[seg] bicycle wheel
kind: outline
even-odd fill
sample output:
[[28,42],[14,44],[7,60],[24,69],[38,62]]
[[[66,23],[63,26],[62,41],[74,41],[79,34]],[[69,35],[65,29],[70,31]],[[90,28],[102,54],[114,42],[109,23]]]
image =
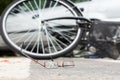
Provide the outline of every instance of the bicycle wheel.
[[77,23],[76,20],[59,20],[47,21],[43,21],[46,19],[50,19],[58,17],[71,16],[82,16],[79,10],[70,2],[66,0],[17,0],[13,2],[5,9],[5,10],[2,15],[2,26],[1,28],[2,36],[4,40],[8,45],[11,49],[19,53],[23,53],[37,59],[46,58],[53,58],[58,57],[73,50],[74,48],[78,43],[80,39],[81,29],[79,28]]

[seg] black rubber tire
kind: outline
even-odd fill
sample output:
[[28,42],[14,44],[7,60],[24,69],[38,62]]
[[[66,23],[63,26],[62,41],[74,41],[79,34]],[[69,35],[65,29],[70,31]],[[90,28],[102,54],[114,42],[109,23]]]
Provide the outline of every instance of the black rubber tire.
[[112,47],[112,51],[111,54],[109,54],[111,58],[115,59],[116,60],[119,58],[120,54],[119,49],[117,45],[115,45]]
[[118,59],[120,54],[119,51],[119,50],[116,44],[109,43],[107,44],[108,46],[106,48],[106,52],[108,53],[108,57],[109,57],[116,60]]

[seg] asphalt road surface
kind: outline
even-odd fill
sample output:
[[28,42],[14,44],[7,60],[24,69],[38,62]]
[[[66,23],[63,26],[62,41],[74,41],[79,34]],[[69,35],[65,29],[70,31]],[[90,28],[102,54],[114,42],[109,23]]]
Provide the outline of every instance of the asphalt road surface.
[[[76,58],[70,59],[72,58],[60,58],[55,60],[55,62],[59,63],[59,66],[62,61],[68,62],[73,61],[74,61],[75,65],[74,67],[66,66],[68,67],[60,67],[53,69],[47,69],[42,67],[38,64],[34,63],[34,62],[27,58],[0,58],[0,80],[119,80],[120,78],[120,60],[102,59],[92,59]],[[38,61],[42,63],[47,62],[51,62],[49,61]]]

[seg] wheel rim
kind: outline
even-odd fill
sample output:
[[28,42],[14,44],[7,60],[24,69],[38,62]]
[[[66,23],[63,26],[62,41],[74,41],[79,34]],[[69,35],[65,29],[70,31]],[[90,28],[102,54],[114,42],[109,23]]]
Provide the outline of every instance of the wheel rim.
[[[64,52],[70,48],[75,44],[79,37],[79,35],[81,31],[78,27],[75,20],[74,19],[71,24],[71,21],[71,20],[60,20],[45,22],[41,22],[45,19],[53,18],[53,14],[54,16],[54,17],[73,16],[77,16],[77,14],[72,9],[72,8],[67,5],[62,1],[58,0],[45,0],[42,2],[40,1],[42,0],[22,0],[24,1],[19,1],[10,8],[9,9],[6,13],[3,19],[3,32],[5,36],[5,39],[7,39],[7,43],[9,43],[13,47],[18,50],[21,51],[21,49],[24,53],[32,55],[43,56],[51,56],[63,53]],[[59,11],[61,8],[62,10],[59,12],[64,12],[63,13],[58,15]],[[45,3],[42,6],[41,3]],[[47,2],[49,1],[49,3]],[[46,5],[47,3],[47,7]],[[70,10],[72,11],[69,11]],[[62,15],[63,14],[65,15]],[[67,24],[68,23],[70,24]]]

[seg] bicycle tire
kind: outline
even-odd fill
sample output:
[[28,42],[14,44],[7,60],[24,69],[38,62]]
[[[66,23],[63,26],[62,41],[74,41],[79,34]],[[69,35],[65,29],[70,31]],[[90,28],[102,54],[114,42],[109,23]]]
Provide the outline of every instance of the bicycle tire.
[[[70,26],[58,23],[53,25],[53,24],[49,22],[45,22],[43,25],[41,18],[46,17],[46,16],[44,14],[48,14],[48,12],[45,13],[45,11],[51,11],[51,12],[47,17],[52,17],[50,15],[51,14],[53,18],[53,14],[54,12],[55,16],[58,15],[57,11],[56,14],[55,14],[55,10],[57,10],[61,7],[63,8],[60,10],[66,10],[66,15],[69,12],[70,15],[78,17],[78,16],[82,16],[81,12],[69,1],[67,0],[45,0],[42,2],[40,1],[42,0],[15,0],[6,8],[2,14],[1,23],[1,31],[2,37],[5,42],[11,49],[12,50],[18,53],[23,53],[30,56],[31,57],[37,59],[46,59],[55,58],[68,53],[72,51],[78,44],[80,40],[82,30],[81,29],[76,22],[76,19],[73,23],[76,25],[74,26]],[[53,13],[51,10],[55,9]],[[61,31],[56,31],[54,30],[63,30]],[[46,39],[44,40],[43,40],[43,36]],[[41,3],[45,3],[42,6]],[[30,33],[34,33],[32,35],[32,37]],[[67,30],[71,30],[70,31],[69,33]],[[63,22],[61,21],[57,20],[59,21],[57,22]],[[70,36],[74,37],[72,38],[72,40]],[[33,38],[34,40],[34,41],[32,40]],[[28,39],[29,41],[29,42],[27,41]],[[73,30],[70,29],[75,29]],[[13,40],[16,39],[18,40]],[[39,10],[40,8],[40,12]],[[43,13],[42,12],[43,9]],[[62,13],[64,13],[63,11]],[[39,21],[40,19],[40,23]],[[68,19],[67,21],[69,21]],[[44,28],[43,26],[44,24]],[[52,24],[52,28],[51,26]],[[36,27],[37,25],[37,29]],[[41,35],[42,37],[40,37]],[[23,38],[24,36],[24,40]],[[43,16],[40,16],[41,15]],[[58,25],[59,24],[61,25]],[[38,26],[39,25],[41,26]],[[66,28],[67,27],[69,28]],[[30,29],[32,30],[29,30]],[[21,30],[23,31],[20,31]],[[20,39],[22,40],[19,40]]]

